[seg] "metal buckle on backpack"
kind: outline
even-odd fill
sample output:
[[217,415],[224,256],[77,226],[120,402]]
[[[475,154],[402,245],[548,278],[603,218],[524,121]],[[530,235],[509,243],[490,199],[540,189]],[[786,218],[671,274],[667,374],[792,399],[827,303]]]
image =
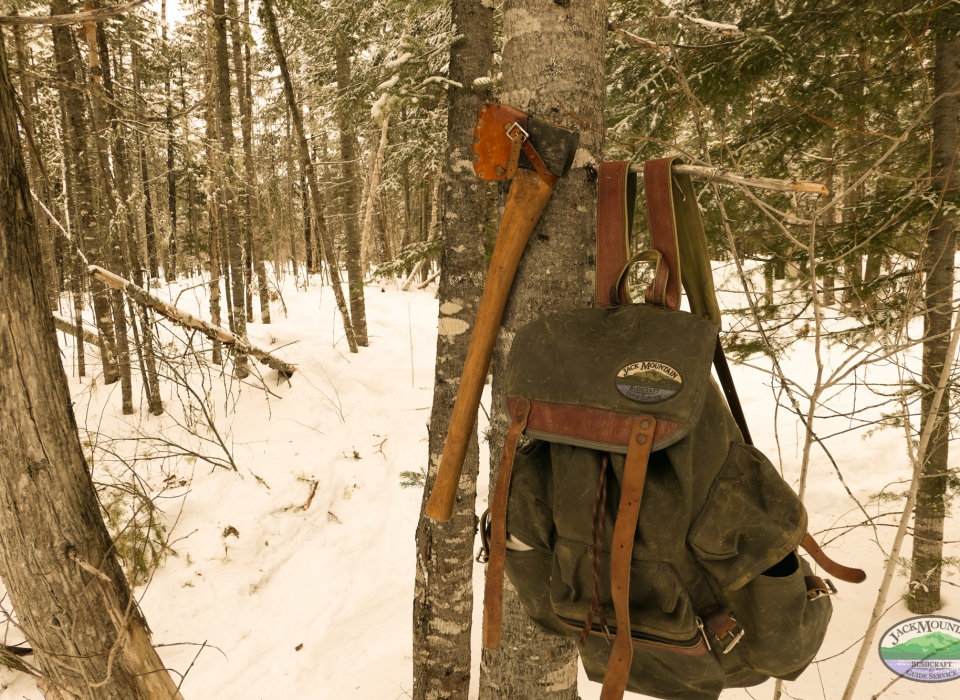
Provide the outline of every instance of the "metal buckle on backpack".
[[485,564],[489,561],[490,547],[489,541],[490,537],[490,523],[491,515],[489,507],[481,516],[479,524],[479,531],[481,542],[481,546],[474,561]]
[[822,597],[836,595],[838,591],[831,579],[822,579],[828,590],[819,589],[815,589],[808,591],[807,596],[810,601],[816,600]]
[[731,614],[730,619],[734,624],[735,626],[722,637],[718,638],[720,644],[721,652],[725,654],[729,653],[739,642],[743,637],[745,633]]

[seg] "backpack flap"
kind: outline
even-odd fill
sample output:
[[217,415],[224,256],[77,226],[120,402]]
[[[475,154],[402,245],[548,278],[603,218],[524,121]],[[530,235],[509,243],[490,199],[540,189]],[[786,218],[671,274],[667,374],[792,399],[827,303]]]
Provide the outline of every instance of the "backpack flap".
[[687,313],[672,311],[648,305],[633,305],[604,309],[578,309],[544,317],[525,326],[515,337],[507,375],[507,410],[512,415],[519,399],[531,401],[525,434],[533,438],[626,455],[633,421],[638,414],[650,414],[658,420],[652,449],[661,450],[685,437],[698,420],[706,397],[718,328],[716,323]]

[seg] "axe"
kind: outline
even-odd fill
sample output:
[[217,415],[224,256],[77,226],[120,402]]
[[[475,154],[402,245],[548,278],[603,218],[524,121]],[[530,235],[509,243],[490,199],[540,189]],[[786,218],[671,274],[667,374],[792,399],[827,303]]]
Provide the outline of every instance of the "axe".
[[473,139],[473,159],[475,172],[483,181],[512,180],[481,298],[437,475],[426,509],[427,514],[436,521],[447,522],[451,517],[467,448],[477,416],[482,391],[505,306],[519,262],[530,235],[550,198],[556,182],[568,172],[579,144],[579,133],[532,117],[517,109],[501,104],[486,104],[480,109]]

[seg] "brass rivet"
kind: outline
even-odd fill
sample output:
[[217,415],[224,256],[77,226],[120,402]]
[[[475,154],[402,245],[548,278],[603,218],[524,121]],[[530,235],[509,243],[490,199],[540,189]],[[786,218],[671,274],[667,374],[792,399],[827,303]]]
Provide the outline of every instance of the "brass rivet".
[[637,443],[641,445],[645,444],[647,440],[647,436],[645,435],[639,434],[636,439]]
[[498,176],[502,176],[506,172],[504,168],[502,166],[498,165],[497,165],[495,169]]
[[639,428],[643,430],[647,430],[649,427],[649,421],[645,420],[641,420]]

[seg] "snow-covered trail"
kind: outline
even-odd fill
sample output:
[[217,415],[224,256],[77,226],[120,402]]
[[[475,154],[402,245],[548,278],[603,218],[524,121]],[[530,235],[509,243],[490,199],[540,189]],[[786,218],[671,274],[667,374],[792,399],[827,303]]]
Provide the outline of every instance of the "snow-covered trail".
[[[283,292],[289,316],[274,302],[274,324],[248,326],[251,340],[299,366],[290,384],[278,383],[270,371],[266,388],[217,380],[210,385],[219,427],[233,451],[238,473],[187,460],[161,468],[160,462],[139,462],[141,474],[158,494],[172,548],[177,551],[138,594],[165,663],[181,673],[191,668],[183,684],[184,697],[225,700],[330,699],[396,700],[411,693],[411,620],[415,549],[413,538],[423,490],[400,487],[400,472],[425,467],[438,308],[432,289],[402,293],[391,284],[367,286],[370,347],[350,356],[342,337],[331,291],[317,286],[296,292],[289,277]],[[861,528],[830,544],[834,558],[869,571],[868,582],[858,587],[843,584],[834,602],[834,618],[817,664],[785,688],[791,698],[839,700],[857,648],[832,659],[860,637],[874,600],[884,560],[869,528]],[[827,445],[860,500],[909,475],[903,433],[889,429],[862,440],[863,430],[832,437]],[[797,484],[802,428],[782,407],[778,414],[779,449],[774,430],[774,396],[765,373],[737,365],[733,369],[756,444],[782,466],[787,480]],[[821,449],[814,449],[807,497],[812,532],[862,520]],[[131,418],[120,415],[119,388],[102,386],[94,366],[94,380],[71,380],[80,427],[115,434],[132,431]],[[946,699],[960,697],[960,684],[925,685],[903,680],[882,697]],[[41,696],[29,680],[0,666],[0,700],[40,700]],[[869,698],[893,678],[872,653],[856,698]],[[786,363],[788,375],[812,377],[811,343],[804,339],[792,350]],[[754,689],[725,692],[724,699],[772,698],[772,682]],[[206,314],[203,287],[185,291],[178,304]],[[142,431],[177,430],[166,418],[151,418],[144,409],[137,419]],[[483,567],[476,565],[475,658],[479,664],[479,602]],[[881,628],[911,615],[901,602],[892,603]],[[960,613],[954,586],[944,586],[945,616]],[[599,687],[581,678],[580,693],[584,700],[599,698]],[[831,399],[838,412],[854,400],[852,390]],[[836,433],[846,419],[834,418],[822,423],[823,434]],[[164,397],[171,411],[182,410],[164,382]],[[959,540],[956,517],[949,522],[946,540]],[[73,344],[64,344],[68,375],[72,366]],[[884,546],[892,539],[892,527],[878,528]],[[485,509],[486,479],[481,477],[479,511]],[[123,478],[122,469],[104,464],[114,477]],[[176,298],[180,290],[163,288],[164,297]],[[903,579],[894,584],[897,596],[903,590]],[[306,510],[313,481],[317,489]]]

